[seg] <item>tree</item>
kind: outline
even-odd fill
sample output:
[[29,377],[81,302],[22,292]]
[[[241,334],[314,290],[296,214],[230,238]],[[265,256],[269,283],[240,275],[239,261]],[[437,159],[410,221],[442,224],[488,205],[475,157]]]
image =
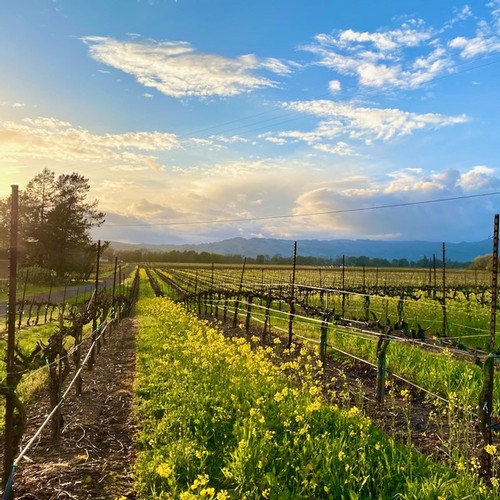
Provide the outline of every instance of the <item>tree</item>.
[[20,197],[20,237],[22,248],[27,264],[36,265],[43,267],[47,266],[45,251],[46,249],[40,243],[44,238],[47,231],[47,221],[49,213],[54,206],[55,182],[55,174],[46,167],[42,172],[36,175],[27,185]]
[[[29,182],[20,196],[19,211],[20,215],[19,234],[20,246],[24,255],[23,260],[25,265],[37,265],[55,271],[58,277],[62,278],[74,273],[83,276],[91,271],[95,258],[96,245],[92,242],[90,231],[93,227],[102,225],[105,215],[97,209],[97,201],[88,202],[87,197],[90,187],[88,179],[78,173],[64,174],[56,178],[54,173],[46,168]],[[4,233],[6,220],[1,221]],[[3,205],[9,201],[2,200]]]
[[490,270],[492,269],[493,261],[493,254],[490,253],[485,255],[479,256],[475,258],[474,259],[469,266],[469,269],[474,270]]
[[10,202],[9,197],[5,199],[0,199],[0,259],[6,259],[8,256],[8,250],[10,242],[9,232],[10,218]]

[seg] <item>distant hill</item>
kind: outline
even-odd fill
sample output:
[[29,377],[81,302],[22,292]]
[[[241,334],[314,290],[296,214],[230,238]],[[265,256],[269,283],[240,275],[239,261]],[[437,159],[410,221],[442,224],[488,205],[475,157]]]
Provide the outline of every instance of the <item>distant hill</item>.
[[[361,256],[384,258],[389,260],[400,259],[417,260],[425,256],[431,258],[434,253],[437,258],[441,258],[442,246],[441,242],[415,241],[394,241],[337,239],[339,240],[298,240],[297,245],[298,255],[326,258],[335,258],[343,255],[356,257]],[[237,237],[217,242],[209,243],[178,245],[138,244],[131,244],[116,242],[111,242],[111,247],[118,251],[144,249],[156,252],[176,250],[183,251],[209,252],[224,255],[240,255],[254,258],[261,255],[290,257],[293,252],[293,240],[288,240],[261,238],[252,238],[248,239]],[[492,249],[492,244],[490,240],[474,242],[446,243],[446,260],[465,262],[471,261],[479,255],[491,253]]]

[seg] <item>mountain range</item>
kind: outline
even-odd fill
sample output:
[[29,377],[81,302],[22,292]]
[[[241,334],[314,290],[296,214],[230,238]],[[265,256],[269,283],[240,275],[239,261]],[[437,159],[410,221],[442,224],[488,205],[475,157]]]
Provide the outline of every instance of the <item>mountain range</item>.
[[[442,255],[442,242],[417,241],[360,240],[336,239],[338,240],[297,240],[297,254],[305,256],[311,256],[323,258],[335,258],[343,255],[355,257],[360,256],[383,258],[390,260],[397,259],[419,260],[424,257],[432,258],[433,254],[440,259]],[[255,258],[259,255],[290,257],[293,253],[293,240],[238,237],[211,243],[189,244],[180,245],[158,244],[133,244],[117,242],[111,242],[111,247],[117,251],[131,251],[143,249],[153,252],[162,252],[174,250],[204,252],[226,255],[238,255]],[[492,243],[490,239],[474,242],[446,243],[446,260],[465,262],[471,261],[477,256],[492,253]]]

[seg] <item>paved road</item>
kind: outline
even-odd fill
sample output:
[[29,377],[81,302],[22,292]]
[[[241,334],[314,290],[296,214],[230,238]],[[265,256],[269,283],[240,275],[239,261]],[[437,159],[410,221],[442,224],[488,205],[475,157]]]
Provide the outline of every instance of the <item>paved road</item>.
[[[63,303],[64,301],[77,296],[83,296],[90,297],[95,287],[94,283],[87,283],[89,284],[67,287],[66,289],[54,291],[50,294],[50,303]],[[26,296],[24,301],[28,304],[32,302],[38,303],[48,301],[49,297],[49,292],[47,292]],[[113,276],[111,276],[100,280],[99,288],[112,288],[113,282]],[[123,279],[130,275],[136,267],[132,265],[129,265],[122,269],[122,279]],[[0,318],[5,317],[7,310],[8,302],[0,302]],[[16,299],[21,300],[21,296],[18,295]]]

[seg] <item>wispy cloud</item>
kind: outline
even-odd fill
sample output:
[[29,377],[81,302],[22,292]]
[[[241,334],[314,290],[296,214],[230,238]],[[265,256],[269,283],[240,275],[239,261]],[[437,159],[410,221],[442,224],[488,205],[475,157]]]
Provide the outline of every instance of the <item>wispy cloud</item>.
[[315,116],[321,118],[316,128],[311,131],[291,130],[260,136],[269,141],[279,143],[286,141],[302,141],[319,150],[339,155],[354,155],[354,149],[344,141],[338,141],[342,137],[357,141],[361,140],[368,145],[376,141],[388,142],[397,138],[410,135],[419,130],[426,129],[434,130],[442,127],[464,123],[470,119],[466,115],[450,116],[433,113],[420,114],[392,108],[378,108],[357,106],[351,103],[341,103],[331,100],[314,100],[310,101],[297,101],[283,103],[283,108]]
[[[472,10],[468,5],[456,11],[454,17],[438,29],[427,26],[422,20],[416,19],[405,22],[398,29],[389,29],[372,32],[362,32],[349,29],[336,31],[332,34],[321,33],[315,36],[314,41],[299,48],[317,56],[316,64],[329,68],[339,74],[356,77],[360,86],[381,89],[416,89],[440,76],[455,72],[457,63],[456,48],[462,59],[471,59],[477,56],[500,51],[500,0],[494,0],[486,4],[490,11],[490,18],[477,20],[476,36],[469,38],[461,36],[450,37],[449,31],[459,23],[467,21],[474,17]],[[417,48],[419,52],[418,56],[413,55]]]
[[464,59],[471,59],[477,56],[487,54],[498,52],[500,51],[500,0],[492,0],[486,4],[490,9],[491,19],[478,19],[475,37],[456,37],[449,42],[449,47],[459,50],[460,56]]
[[89,36],[82,39],[88,46],[91,57],[100,62],[134,76],[140,84],[150,88],[154,88],[166,95],[178,98],[195,97],[204,98],[212,96],[232,96],[266,87],[278,87],[278,82],[257,74],[262,70],[278,75],[285,75],[291,73],[291,66],[287,63],[274,58],[260,58],[252,54],[242,55],[235,58],[224,57],[219,55],[199,53],[186,41],[122,41],[107,37]]
[[20,102],[13,102],[5,101],[1,101],[0,104],[2,106],[16,108],[20,108],[25,107],[25,104]]
[[159,167],[155,157],[144,152],[157,152],[174,149],[179,146],[175,134],[155,132],[131,132],[120,134],[95,134],[88,130],[53,118],[39,117],[41,118],[27,118],[18,122],[8,121],[0,122],[0,159],[30,158],[35,159],[50,159],[57,162],[65,162],[69,161],[99,164],[108,164],[110,168],[127,169],[158,169]]
[[[318,34],[312,44],[306,45],[301,48],[318,56],[318,64],[331,69],[343,75],[356,76],[361,86],[379,88],[384,87],[417,88],[439,75],[452,70],[452,60],[436,40],[433,30],[424,26],[419,20],[404,25],[399,29],[376,32],[360,32],[349,29],[340,31],[335,34]],[[417,48],[427,47],[428,51],[426,55],[411,59],[405,56],[405,52]]]

